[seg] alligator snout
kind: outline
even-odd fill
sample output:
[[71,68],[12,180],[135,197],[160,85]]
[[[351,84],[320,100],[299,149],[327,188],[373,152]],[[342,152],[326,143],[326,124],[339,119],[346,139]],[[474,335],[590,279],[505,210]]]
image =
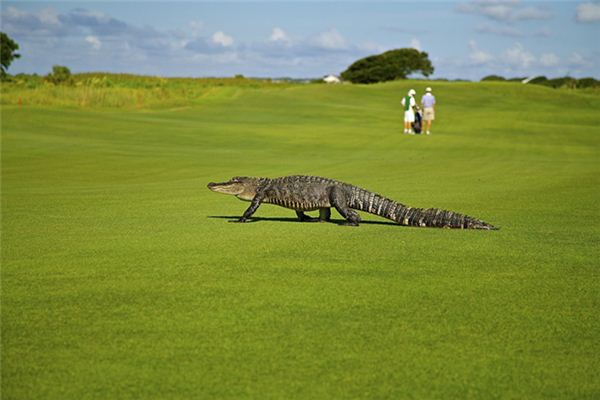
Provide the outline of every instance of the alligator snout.
[[211,182],[207,184],[207,188],[211,190],[212,191],[221,191],[227,188],[228,184],[227,182]]
[[207,187],[210,189],[222,186],[225,186],[229,183],[225,182],[212,182],[208,183]]

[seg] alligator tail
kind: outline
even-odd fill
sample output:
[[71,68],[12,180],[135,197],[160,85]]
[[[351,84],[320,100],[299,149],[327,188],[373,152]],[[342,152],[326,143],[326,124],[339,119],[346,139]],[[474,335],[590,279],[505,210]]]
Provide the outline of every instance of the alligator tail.
[[357,188],[353,190],[350,207],[359,210],[371,213],[396,222],[400,225],[422,227],[434,227],[447,228],[496,230],[499,229],[490,224],[470,216],[454,212],[435,208],[424,209],[410,207],[365,190]]

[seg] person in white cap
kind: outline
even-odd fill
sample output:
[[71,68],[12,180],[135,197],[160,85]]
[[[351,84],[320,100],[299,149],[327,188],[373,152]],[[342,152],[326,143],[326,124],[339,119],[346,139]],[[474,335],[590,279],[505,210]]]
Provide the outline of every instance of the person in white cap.
[[412,124],[415,120],[415,116],[414,109],[416,106],[416,102],[414,98],[416,94],[415,89],[410,89],[407,96],[403,97],[402,103],[404,110],[404,134],[414,134],[412,130]]
[[427,87],[425,91],[425,95],[421,98],[421,104],[423,108],[423,118],[424,124],[423,128],[425,128],[425,123],[427,124],[426,134],[429,135],[430,133],[432,121],[435,119],[435,114],[434,110],[436,101],[435,96],[431,93],[432,91],[431,87]]

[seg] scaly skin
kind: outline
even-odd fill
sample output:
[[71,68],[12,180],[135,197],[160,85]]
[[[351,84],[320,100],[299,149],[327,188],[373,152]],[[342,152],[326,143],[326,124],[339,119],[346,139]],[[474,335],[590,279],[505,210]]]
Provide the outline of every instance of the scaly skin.
[[357,226],[361,218],[355,210],[365,211],[391,220],[401,225],[409,226],[496,230],[496,227],[475,218],[450,211],[433,208],[425,209],[409,207],[364,189],[345,183],[331,179],[312,176],[289,176],[272,179],[268,178],[234,177],[228,182],[208,184],[208,188],[213,191],[236,196],[242,200],[248,201],[252,203],[237,222],[246,222],[263,202],[295,210],[299,219],[303,221],[314,220],[303,213],[307,211],[320,210],[319,221],[330,221],[330,208],[334,208],[346,219],[345,224]]

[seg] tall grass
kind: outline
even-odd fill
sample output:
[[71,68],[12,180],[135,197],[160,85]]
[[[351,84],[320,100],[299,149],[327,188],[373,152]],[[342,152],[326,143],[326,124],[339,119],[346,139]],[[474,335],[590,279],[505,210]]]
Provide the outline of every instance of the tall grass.
[[157,87],[149,89],[143,89],[116,87],[62,86],[48,84],[35,88],[11,88],[3,92],[2,101],[3,106],[9,104],[28,105],[90,107],[128,108],[163,107],[172,107],[188,105],[195,103],[207,92],[207,88],[198,88],[187,90]]

